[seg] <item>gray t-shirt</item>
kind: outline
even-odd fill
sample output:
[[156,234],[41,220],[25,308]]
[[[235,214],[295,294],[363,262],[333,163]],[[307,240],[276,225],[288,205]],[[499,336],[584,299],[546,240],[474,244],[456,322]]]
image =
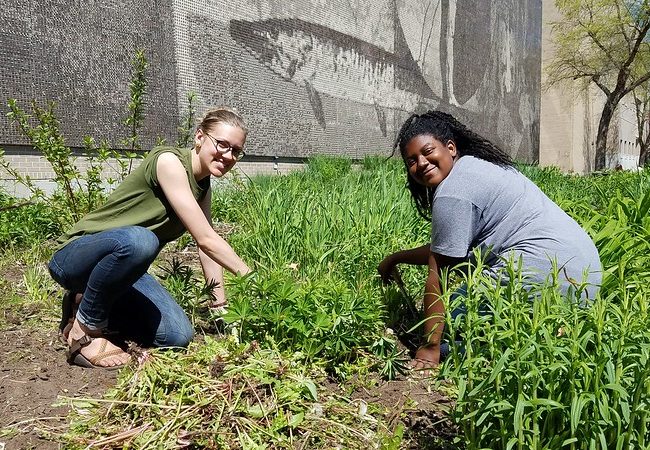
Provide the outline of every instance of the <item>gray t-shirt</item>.
[[432,206],[432,228],[431,251],[446,256],[473,260],[472,249],[478,247],[486,258],[486,264],[491,267],[492,274],[497,274],[509,258],[514,257],[516,262],[521,257],[525,274],[533,282],[544,282],[552,271],[554,259],[560,269],[558,278],[564,292],[570,285],[568,278],[581,282],[585,279],[590,285],[587,290],[589,298],[593,299],[601,282],[601,265],[598,252],[592,240],[580,226],[538,188],[535,184],[514,168],[505,168],[472,156],[463,156],[455,162],[450,173],[435,190]]

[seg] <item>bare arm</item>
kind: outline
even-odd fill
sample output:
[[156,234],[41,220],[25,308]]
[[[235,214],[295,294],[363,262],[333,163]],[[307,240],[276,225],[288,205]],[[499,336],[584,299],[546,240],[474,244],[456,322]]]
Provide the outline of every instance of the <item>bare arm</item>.
[[228,243],[216,233],[207,219],[204,212],[193,196],[189,184],[185,170],[179,159],[173,153],[163,153],[158,157],[156,169],[159,183],[168,201],[188,231],[195,240],[200,251],[211,260],[235,274],[246,274],[250,272],[249,268],[239,257]]
[[428,273],[425,285],[425,290],[423,298],[424,316],[424,333],[425,343],[416,353],[416,358],[428,361],[434,365],[439,364],[440,354],[440,342],[444,326],[445,307],[443,302],[440,298],[441,291],[440,278],[441,269],[457,264],[460,260],[435,253],[429,251],[428,262]]
[[[208,283],[212,282],[216,284],[212,292],[215,299],[215,304],[211,306],[220,306],[226,303],[226,298],[224,286],[223,267],[209,257],[199,248],[198,250],[199,258],[205,279]],[[206,194],[199,204],[204,215],[204,216],[212,228],[211,211],[211,189],[208,189]]]
[[394,253],[388,256],[393,260],[394,264],[402,264],[400,263],[415,265],[427,265],[430,252],[430,244],[425,244],[425,245],[411,249],[403,250]]
[[396,252],[385,257],[380,263],[378,267],[378,272],[383,282],[387,284],[393,281],[399,281],[400,277],[396,267],[397,265],[402,263],[414,265],[424,265],[428,264],[428,256],[430,252],[428,244],[422,246],[411,249],[404,250]]

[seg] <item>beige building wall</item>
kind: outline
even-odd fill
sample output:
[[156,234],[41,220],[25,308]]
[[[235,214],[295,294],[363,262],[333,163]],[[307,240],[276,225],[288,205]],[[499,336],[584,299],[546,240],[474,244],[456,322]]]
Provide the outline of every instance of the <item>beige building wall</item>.
[[610,166],[615,166],[619,164],[624,169],[633,170],[638,167],[638,162],[640,149],[637,143],[638,135],[638,129],[636,116],[636,112],[632,98],[627,98],[619,105],[618,112],[618,126],[617,133],[610,137],[611,146],[614,151],[608,155]]
[[[585,91],[578,82],[569,82],[551,87],[547,83],[547,68],[554,55],[551,24],[563,18],[555,6],[555,0],[542,0],[542,90],[540,106],[540,148],[539,165],[544,166],[556,166],[566,172],[587,173],[593,170],[595,153],[595,144],[598,125],[604,102],[604,94],[593,85]],[[626,98],[619,105],[611,123],[608,138],[607,166],[613,168],[620,164],[625,169],[636,169],[638,160],[639,149],[636,143],[637,133],[634,105],[633,100]]]
[[564,171],[582,173],[591,171],[593,167],[595,135],[598,124],[598,109],[592,100],[598,96],[593,91],[580,91],[578,83],[567,83],[563,86],[547,87],[547,76],[548,66],[554,55],[554,48],[551,31],[551,23],[561,20],[561,16],[555,6],[555,0],[542,0],[542,90],[540,108],[540,149],[539,164],[543,166],[556,166]]

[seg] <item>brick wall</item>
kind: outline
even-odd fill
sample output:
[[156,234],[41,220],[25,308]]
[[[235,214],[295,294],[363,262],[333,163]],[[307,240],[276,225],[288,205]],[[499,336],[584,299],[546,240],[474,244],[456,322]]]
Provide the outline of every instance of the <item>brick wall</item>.
[[[143,48],[149,61],[146,119],[141,133],[145,149],[161,138],[172,144],[177,138],[177,126],[185,111],[187,92],[196,92],[200,114],[209,106],[226,103],[237,108],[248,121],[251,131],[246,148],[253,161],[258,157],[304,157],[316,154],[336,154],[360,158],[368,154],[388,153],[397,130],[410,112],[438,108],[451,112],[474,129],[500,144],[519,160],[538,160],[541,29],[541,0],[456,0],[399,2],[392,0],[341,2],[264,0],[160,1],[145,0],[88,2],[51,0],[7,0],[0,11],[0,100],[16,98],[25,109],[33,98],[40,104],[55,100],[63,132],[70,146],[80,146],[85,135],[107,140],[117,149],[128,132],[120,123],[126,115],[131,60],[137,48]],[[3,113],[0,117],[0,146],[19,148],[28,142]]]

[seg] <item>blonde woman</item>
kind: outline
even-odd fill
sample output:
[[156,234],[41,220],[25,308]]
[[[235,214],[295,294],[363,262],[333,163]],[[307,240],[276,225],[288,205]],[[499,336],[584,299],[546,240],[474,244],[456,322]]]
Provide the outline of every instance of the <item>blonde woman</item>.
[[211,224],[211,176],[222,177],[243,157],[247,130],[243,119],[232,108],[220,107],[206,113],[196,130],[193,148],[156,147],[110,196],[103,206],[87,215],[59,239],[59,246],[48,265],[52,277],[68,291],[64,297],[61,331],[69,346],[68,363],[87,367],[118,368],[129,362],[130,357],[112,336],[128,339],[147,346],[187,346],[193,337],[193,328],[185,313],[167,291],[147,271],[163,246],[188,231],[197,243],[201,265],[206,279],[217,283],[214,292],[218,307],[226,302],[223,286],[223,267],[235,274],[246,274],[251,270],[225,240],[216,233]]

